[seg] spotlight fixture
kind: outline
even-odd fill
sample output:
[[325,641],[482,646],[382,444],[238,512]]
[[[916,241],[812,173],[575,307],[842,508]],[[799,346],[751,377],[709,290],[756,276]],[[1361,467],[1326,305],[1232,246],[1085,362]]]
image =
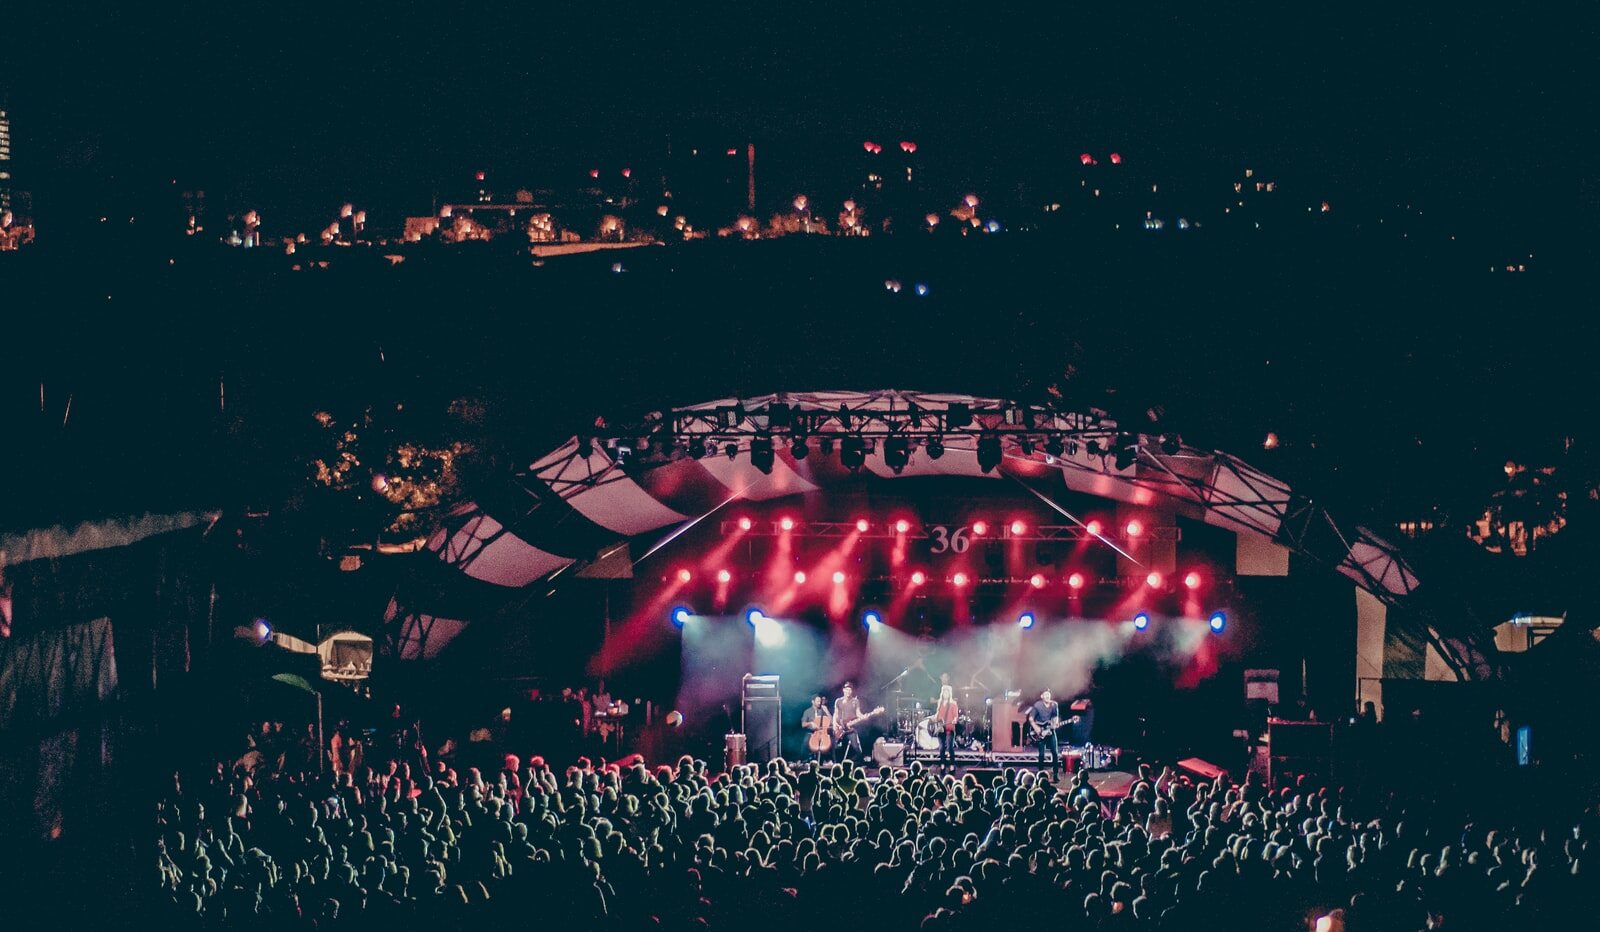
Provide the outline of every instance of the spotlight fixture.
[[1042,589],[1046,584],[1046,579],[1042,574],[1036,573],[1031,576],[1029,581],[1031,586],[1036,589]]
[[1030,629],[1035,625],[1035,615],[1031,612],[1024,612],[1019,615],[1018,620],[1019,627],[1025,630]]
[[1175,456],[1181,452],[1181,439],[1174,435],[1164,435],[1160,442],[1160,447],[1163,453],[1169,456]]
[[693,614],[688,607],[679,606],[672,609],[670,615],[670,619],[673,624],[679,628],[683,627]]
[[767,407],[767,427],[772,428],[777,428],[789,426],[791,422],[791,407],[787,403],[775,402]]
[[723,448],[723,452],[729,460],[736,459],[738,452],[738,445],[734,442],[727,442]]
[[862,617],[863,626],[869,630],[878,625],[882,624],[882,618],[879,612],[875,610],[867,610]]
[[819,451],[825,456],[830,456],[834,453],[835,443],[834,438],[830,435],[823,435],[819,441]]
[[252,627],[252,631],[259,642],[264,643],[268,641],[272,638],[273,628],[270,622],[265,618],[257,618]]
[[807,456],[809,449],[806,441],[803,436],[797,436],[792,439],[790,450],[791,456],[796,460],[802,460]]
[[909,443],[905,437],[889,437],[884,440],[883,451],[884,462],[891,470],[897,474],[902,472],[909,462]]
[[1187,588],[1191,590],[1197,590],[1201,585],[1203,580],[1198,572],[1190,571],[1184,578],[1184,583]]
[[1215,633],[1220,633],[1224,630],[1227,620],[1225,612],[1219,610],[1212,613],[1208,623],[1211,630]]
[[682,568],[677,571],[677,580],[681,583],[687,583],[691,581],[693,577],[692,572],[686,568]]
[[841,441],[840,456],[841,465],[853,471],[859,471],[865,464],[865,443],[862,437],[856,436],[847,436]]
[[1059,435],[1051,435],[1047,437],[1044,444],[1044,449],[1047,455],[1052,457],[1059,458],[1063,456],[1065,450],[1063,442]]
[[764,474],[770,474],[773,468],[775,459],[772,438],[768,435],[755,437],[751,440],[750,451],[751,463]]
[[855,521],[855,527],[858,533],[865,533],[869,530],[870,525],[867,519],[862,518]]
[[747,516],[741,516],[738,520],[738,527],[743,531],[749,531],[753,525],[752,519]]
[[1154,589],[1159,589],[1163,586],[1164,579],[1161,573],[1156,571],[1151,571],[1146,577],[1146,583],[1149,588]]
[[929,439],[926,444],[926,451],[930,459],[936,460],[940,458],[944,455],[945,449],[942,438],[936,436]]
[[952,582],[957,588],[965,587],[969,581],[969,576],[963,572],[956,572],[952,578]]
[[802,570],[797,570],[794,574],[793,578],[795,583],[798,585],[803,585],[807,580],[807,574]]
[[1137,457],[1137,447],[1129,437],[1126,445],[1119,445],[1114,458],[1115,468],[1120,471],[1130,469],[1134,464]]
[[986,521],[980,520],[974,522],[971,526],[972,536],[981,537],[987,534],[989,529]]
[[690,439],[687,444],[687,452],[690,457],[697,460],[702,459],[707,455],[707,449],[704,437],[696,436]]
[[969,403],[955,402],[947,406],[945,414],[945,425],[947,429],[958,429],[966,427],[972,423],[972,413]]
[[906,534],[910,529],[910,523],[905,519],[899,519],[894,523],[895,531],[899,534]]
[[1150,621],[1150,617],[1148,613],[1144,611],[1140,611],[1133,616],[1133,624],[1136,630],[1143,631],[1148,628]]
[[1068,586],[1074,590],[1081,590],[1085,583],[1085,579],[1082,573],[1074,572],[1069,575],[1067,580]]
[[782,531],[787,532],[792,531],[796,525],[793,517],[785,516],[779,520],[779,526]]
[[981,472],[986,473],[993,471],[1001,462],[1002,457],[1000,440],[998,436],[992,435],[986,435],[979,438],[977,445],[977,458]]
[[1022,520],[1013,520],[1009,526],[1009,531],[1012,536],[1020,536],[1026,533],[1027,529],[1027,525]]
[[846,574],[842,571],[835,571],[832,575],[832,580],[835,585],[839,585],[844,583],[846,579]]
[[1141,536],[1144,531],[1144,527],[1141,521],[1137,519],[1133,519],[1128,521],[1125,527],[1125,533],[1128,538],[1136,538]]
[[926,575],[922,570],[917,570],[912,573],[910,577],[910,581],[913,586],[920,586],[926,583]]
[[1099,537],[1103,534],[1103,524],[1097,519],[1091,519],[1085,526],[1085,530],[1092,536]]
[[1034,443],[1031,437],[1024,435],[1019,438],[1019,449],[1024,456],[1031,456],[1034,451]]
[[750,608],[746,614],[746,621],[754,628],[758,623],[767,619],[763,611],[759,608]]
[[732,573],[727,569],[725,568],[718,571],[717,578],[719,582],[725,584],[730,582],[732,578]]

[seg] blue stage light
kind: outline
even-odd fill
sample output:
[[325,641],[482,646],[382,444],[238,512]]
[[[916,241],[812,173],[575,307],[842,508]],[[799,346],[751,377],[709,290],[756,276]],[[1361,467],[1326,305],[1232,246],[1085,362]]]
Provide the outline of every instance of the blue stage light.
[[863,613],[862,619],[864,627],[870,630],[877,626],[882,624],[882,618],[879,612],[875,610],[869,610]]
[[1035,623],[1035,615],[1031,612],[1023,612],[1018,619],[1018,623],[1021,628],[1025,630],[1033,627]]
[[1214,633],[1221,633],[1225,628],[1227,621],[1225,612],[1219,610],[1212,613],[1209,620],[1209,626]]
[[680,628],[684,626],[691,617],[693,617],[693,612],[687,607],[680,606],[674,608],[671,612],[670,619],[674,625]]
[[1150,623],[1150,615],[1144,611],[1140,611],[1133,616],[1133,623],[1136,630],[1143,631],[1147,629]]

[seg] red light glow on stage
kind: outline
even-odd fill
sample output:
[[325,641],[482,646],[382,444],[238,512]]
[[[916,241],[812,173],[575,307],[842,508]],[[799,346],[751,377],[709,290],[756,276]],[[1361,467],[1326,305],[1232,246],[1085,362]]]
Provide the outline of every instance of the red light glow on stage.
[[1129,521],[1125,527],[1127,537],[1132,538],[1136,538],[1142,535],[1144,531],[1144,527],[1141,521],[1137,519],[1134,519]]
[[1198,572],[1190,571],[1184,578],[1184,583],[1187,588],[1191,590],[1198,589],[1202,584],[1203,580]]
[[743,516],[738,519],[738,527],[743,531],[749,531],[752,527],[752,520],[747,516]]
[[1043,589],[1047,581],[1042,574],[1036,573],[1030,577],[1030,584],[1034,589]]
[[922,586],[926,581],[926,574],[919,570],[913,572],[910,577],[910,581],[913,586]]
[[835,585],[842,585],[846,579],[846,574],[842,571],[835,571],[832,575],[832,580]]
[[904,534],[908,532],[910,528],[910,523],[904,519],[898,519],[895,524],[895,529],[897,533]]
[[1092,536],[1099,537],[1103,534],[1104,528],[1102,523],[1097,519],[1091,519],[1085,526],[1088,533]]
[[1010,533],[1014,536],[1020,536],[1027,532],[1027,526],[1023,521],[1015,520],[1010,525]]
[[785,516],[780,520],[779,525],[784,532],[792,531],[795,525],[793,518]]
[[732,578],[731,572],[727,569],[722,569],[718,571],[717,576],[718,581],[725,584],[730,582]]
[[1153,589],[1160,589],[1164,581],[1162,574],[1158,572],[1152,571],[1146,576],[1146,584]]
[[985,536],[988,532],[988,524],[984,521],[980,520],[975,522],[971,525],[972,534],[975,536]]
[[1075,572],[1070,574],[1067,581],[1070,588],[1074,590],[1078,590],[1082,589],[1085,583],[1085,578],[1081,573]]
[[866,518],[860,518],[855,523],[855,527],[858,532],[865,533],[869,530],[870,524]]
[[956,572],[952,578],[952,583],[957,587],[964,587],[969,583],[969,578],[967,574],[963,572]]
[[676,575],[678,582],[686,584],[692,580],[693,576],[692,572],[686,568],[678,570]]

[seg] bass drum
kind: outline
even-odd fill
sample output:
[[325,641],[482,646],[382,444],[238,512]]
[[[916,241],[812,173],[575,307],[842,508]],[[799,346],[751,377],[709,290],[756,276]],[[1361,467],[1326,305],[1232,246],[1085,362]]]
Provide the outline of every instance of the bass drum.
[[915,731],[915,740],[919,749],[927,751],[937,751],[940,747],[940,734],[942,727],[935,717],[929,716],[920,722]]

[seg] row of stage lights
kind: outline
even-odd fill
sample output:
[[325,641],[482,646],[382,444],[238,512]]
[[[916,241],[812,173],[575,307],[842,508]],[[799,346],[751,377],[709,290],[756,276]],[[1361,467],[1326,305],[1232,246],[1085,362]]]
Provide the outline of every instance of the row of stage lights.
[[[1137,518],[1129,520],[1121,529],[1127,539],[1137,539],[1143,536],[1146,530],[1144,523]],[[1093,537],[1103,537],[1107,532],[1106,524],[1098,519],[1091,519],[1081,525]],[[1020,537],[1028,533],[1029,527],[1025,520],[1015,519],[1003,527],[1013,537]],[[980,519],[970,525],[971,535],[981,538],[989,536],[994,529],[988,521]],[[799,523],[794,517],[785,515],[773,522],[776,528],[786,533],[794,531]],[[885,525],[897,534],[908,534],[914,527],[909,520],[902,518]],[[857,533],[868,534],[875,526],[867,518],[859,518],[853,523]],[[737,518],[736,523],[739,530],[749,532],[755,527],[756,521],[747,515]]]
[[[775,622],[759,608],[752,608],[746,611],[745,621],[760,634],[764,628]],[[696,615],[687,606],[677,606],[671,610],[670,619],[675,626],[681,628]],[[1208,618],[1208,627],[1215,634],[1222,634],[1227,624],[1226,612],[1216,609]],[[884,623],[881,613],[874,609],[866,609],[861,616],[863,627],[870,631]],[[1148,611],[1141,610],[1132,616],[1133,627],[1140,632],[1147,631],[1153,618]],[[1033,611],[1023,611],[1018,615],[1017,624],[1022,630],[1030,630],[1037,624],[1037,617]]]
[[[1198,571],[1189,571],[1182,578],[1183,587],[1191,591],[1199,590],[1205,581]],[[1167,582],[1167,576],[1157,571],[1151,571],[1145,578],[1145,585],[1152,590],[1162,590]],[[1064,580],[1071,590],[1081,590],[1089,581],[1082,572],[1072,572]],[[949,578],[950,584],[957,588],[964,588],[973,582],[969,573],[958,571]],[[922,570],[915,570],[907,577],[912,587],[920,587],[928,583],[928,574]],[[1041,573],[1033,573],[1027,583],[1034,589],[1042,589],[1049,585],[1050,579]],[[692,582],[695,574],[685,567],[677,571],[676,580],[683,585]],[[714,575],[718,583],[725,584],[732,582],[733,574],[730,569],[722,568]],[[848,579],[847,573],[841,570],[833,572],[831,578],[834,585],[843,585]],[[796,570],[793,575],[794,584],[801,585],[807,583],[809,576],[804,570]]]

